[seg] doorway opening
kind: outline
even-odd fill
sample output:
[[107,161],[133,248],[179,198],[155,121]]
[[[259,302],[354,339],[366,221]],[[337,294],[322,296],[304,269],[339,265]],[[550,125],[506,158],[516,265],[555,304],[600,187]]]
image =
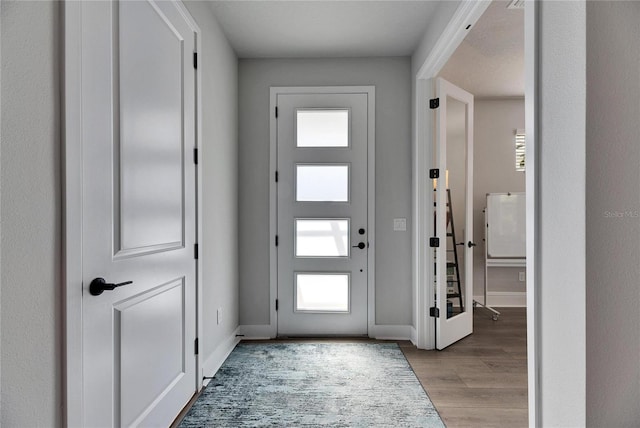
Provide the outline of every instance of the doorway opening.
[[[461,5],[416,76],[416,140],[414,164],[414,188],[416,241],[414,245],[418,347],[422,349],[441,349],[436,340],[438,324],[445,325],[462,305],[456,289],[447,285],[475,280],[474,299],[485,306],[515,306],[519,317],[527,320],[527,328],[520,339],[526,347],[527,360],[521,365],[528,378],[528,393],[529,423],[535,426],[536,414],[536,300],[534,296],[536,189],[534,133],[535,129],[535,96],[534,86],[536,74],[535,31],[536,6],[531,4],[527,11],[510,9],[507,1],[495,1],[491,3]],[[430,171],[438,166],[435,161],[438,150],[436,117],[429,102],[437,98],[436,80],[443,77],[475,95],[475,163],[473,225],[475,230],[454,244],[476,245],[469,279],[469,267],[458,261],[461,279],[449,281],[457,272],[447,268],[445,255],[434,261],[434,254],[445,253],[442,242],[449,232],[446,213],[440,215],[440,229],[434,233],[434,209],[444,211],[450,195],[455,211],[452,217],[459,235],[458,225],[466,221],[458,217],[462,189],[454,183],[465,181],[453,176],[456,168],[446,164],[441,168],[439,181],[444,181],[448,168],[450,187],[450,194],[437,199],[435,209]],[[486,224],[482,213],[487,204],[487,193],[506,193],[523,193],[526,207],[526,261],[514,267],[499,266],[498,272],[491,272],[487,282],[494,290],[484,299],[485,244]],[[493,78],[496,84],[506,84],[500,73],[517,68],[518,93],[482,93],[472,86],[482,74]],[[526,172],[516,171],[516,157],[522,148],[522,129],[526,135]],[[499,18],[498,13],[518,14],[517,38],[508,36],[508,18]],[[506,142],[501,157],[493,156],[489,143]],[[495,323],[496,314],[478,306],[476,311]],[[506,59],[498,60],[484,68],[480,65],[492,56],[505,55]],[[430,248],[429,237],[440,238],[440,248]],[[491,137],[491,132],[495,132],[497,121],[501,121],[502,135]],[[492,39],[501,46],[489,48],[485,44]],[[474,38],[472,33],[477,29],[485,33]],[[478,124],[492,117],[496,121],[488,124]],[[506,63],[515,57],[519,60],[519,64]],[[499,170],[511,168],[506,177]],[[526,82],[524,76],[525,67],[528,74]],[[467,341],[477,340],[471,336]]]

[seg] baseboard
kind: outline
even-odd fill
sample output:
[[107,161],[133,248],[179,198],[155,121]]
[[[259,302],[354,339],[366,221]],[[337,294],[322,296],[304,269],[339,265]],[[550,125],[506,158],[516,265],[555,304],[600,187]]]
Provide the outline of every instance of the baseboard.
[[239,328],[241,339],[262,340],[270,339],[276,336],[274,327],[270,325],[241,325]]
[[414,328],[410,325],[373,325],[373,331],[368,333],[371,338],[381,340],[412,340],[412,331],[410,331]]
[[[487,294],[487,305],[493,307],[526,307],[526,292],[507,292],[489,291]],[[481,303],[484,302],[484,296],[474,296],[474,300],[475,300]]]
[[[240,339],[237,335],[239,334],[240,328],[239,326],[234,332],[221,343],[216,348],[206,359],[202,367],[203,377],[213,377],[218,370],[235,347],[239,343]],[[205,379],[202,386],[205,386],[209,383],[210,379]]]
[[[372,329],[369,333],[369,337],[381,340],[411,340],[414,344],[417,339],[417,334],[414,327],[410,325],[374,325]],[[274,329],[271,325],[242,325],[238,328],[242,339],[259,340],[265,340],[273,338],[276,336]]]
[[417,336],[417,331],[415,327],[411,326],[410,327],[410,339],[413,345],[417,346],[418,339]]

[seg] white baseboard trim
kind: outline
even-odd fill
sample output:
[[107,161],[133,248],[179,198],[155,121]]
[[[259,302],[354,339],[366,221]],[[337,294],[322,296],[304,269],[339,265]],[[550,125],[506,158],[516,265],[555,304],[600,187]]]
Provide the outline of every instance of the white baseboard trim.
[[[374,325],[372,329],[369,333],[369,337],[381,340],[411,340],[414,344],[417,339],[417,334],[414,327],[410,325]],[[274,327],[270,325],[242,325],[238,328],[241,339],[260,340],[266,340],[276,337]]]
[[[202,367],[203,377],[213,377],[240,340],[237,336],[240,330],[239,326],[234,332],[215,348],[215,349],[206,359]],[[210,379],[205,379],[202,386],[206,386],[210,381]]]
[[417,335],[417,331],[415,327],[411,326],[410,327],[410,339],[413,345],[417,346],[417,342],[418,340]]
[[271,325],[241,325],[239,328],[241,339],[260,340],[265,340],[270,339],[276,337],[275,328]]
[[414,328],[410,325],[373,325],[373,331],[369,331],[369,337],[380,340],[412,340],[412,331],[410,331]]
[[[487,305],[493,307],[526,307],[526,292],[499,292],[497,291],[493,292],[489,291],[487,294]],[[475,300],[481,303],[484,301],[484,296],[474,296],[474,300]]]

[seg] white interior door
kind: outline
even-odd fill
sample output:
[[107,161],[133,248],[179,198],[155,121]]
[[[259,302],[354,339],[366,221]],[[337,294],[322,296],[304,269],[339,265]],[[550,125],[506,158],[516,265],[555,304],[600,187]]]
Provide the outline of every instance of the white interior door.
[[281,93],[277,95],[277,160],[278,180],[277,184],[278,284],[278,336],[304,335],[367,335],[367,258],[368,248],[367,197],[368,93],[306,93]]
[[[196,312],[195,211],[195,166],[190,155],[195,145],[195,72],[192,60],[196,35],[186,20],[180,5],[172,1],[82,2],[82,87],[83,236],[82,241],[83,290],[82,305],[83,410],[84,426],[168,426],[197,390],[194,348]],[[107,283],[123,285],[96,295],[100,286],[99,277]]]
[[436,349],[442,349],[459,340],[473,332],[473,250],[475,245],[473,236],[473,95],[453,85],[440,77],[436,82],[436,96],[440,105],[435,109],[436,119],[436,152],[437,166],[441,177],[434,182],[436,215],[435,231],[440,243],[435,249],[436,285]]

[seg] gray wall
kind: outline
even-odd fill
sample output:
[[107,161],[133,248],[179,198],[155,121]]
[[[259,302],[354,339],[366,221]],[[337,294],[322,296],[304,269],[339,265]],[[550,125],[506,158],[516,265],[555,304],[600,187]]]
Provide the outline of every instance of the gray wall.
[[587,103],[586,193],[587,253],[586,306],[587,310],[586,373],[587,388],[586,392],[587,426],[598,427],[636,427],[640,420],[640,332],[640,288],[637,281],[640,276],[640,114],[640,32],[640,2],[588,2],[587,7]]
[[[203,295],[202,296],[204,329],[200,335],[203,348],[204,361],[214,352],[220,342],[230,337],[238,325],[238,242],[237,238],[238,220],[238,173],[237,118],[238,60],[220,29],[208,2],[189,2],[185,4],[200,27],[202,38],[202,46],[199,56],[202,72],[202,101],[203,137],[199,166],[202,170],[202,233],[201,254]],[[217,324],[217,309],[221,309],[221,323]]]
[[61,422],[62,388],[61,377],[62,357],[61,268],[62,264],[60,134],[60,70],[62,54],[59,45],[60,23],[59,2],[10,2],[2,1],[0,6],[1,20],[1,128],[0,163],[2,235],[0,239],[2,300],[1,309],[1,394],[2,410],[0,425],[9,427],[38,426],[59,426]]
[[[525,173],[515,171],[515,148],[514,141],[516,129],[524,129],[524,99],[476,99],[474,121],[474,240],[478,245],[474,252],[474,296],[481,296],[484,292],[484,217],[483,210],[486,206],[486,194],[497,192],[525,192]],[[526,268],[491,268],[489,272],[490,291],[519,292],[526,292],[526,282],[518,282],[518,273]]]
[[539,197],[537,210],[539,214],[537,272],[538,299],[536,303],[538,312],[536,337],[540,376],[537,380],[540,394],[540,418],[536,424],[545,427],[585,427],[585,357],[585,268],[585,159],[586,15],[586,4],[582,2],[560,1],[539,2],[539,37],[537,50],[540,62],[537,92],[538,96],[538,189]]
[[[239,95],[240,115],[239,119],[240,209],[240,323],[244,325],[269,325],[269,250],[272,243],[269,236],[269,92],[270,86],[313,86],[376,85],[376,95],[376,320],[376,324],[408,325],[412,323],[411,243],[411,79],[409,58],[365,58],[361,59],[239,60]],[[407,218],[407,232],[393,232],[393,217]]]

